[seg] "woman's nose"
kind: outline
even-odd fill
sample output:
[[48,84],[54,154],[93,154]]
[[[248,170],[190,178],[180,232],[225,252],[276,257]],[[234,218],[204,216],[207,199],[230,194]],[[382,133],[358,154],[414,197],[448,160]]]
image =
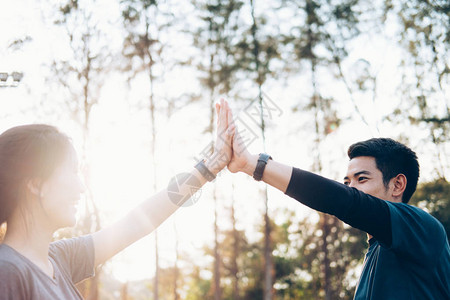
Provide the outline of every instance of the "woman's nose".
[[78,187],[80,194],[83,194],[86,190],[86,186],[83,181],[79,176],[78,178]]

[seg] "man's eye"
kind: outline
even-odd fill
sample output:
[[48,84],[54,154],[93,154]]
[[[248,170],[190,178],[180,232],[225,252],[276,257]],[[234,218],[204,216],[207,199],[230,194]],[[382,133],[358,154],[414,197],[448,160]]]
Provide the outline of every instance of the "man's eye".
[[351,182],[346,181],[345,180],[344,185],[348,186],[350,183]]
[[366,177],[359,177],[358,179],[359,181],[363,181],[369,179]]

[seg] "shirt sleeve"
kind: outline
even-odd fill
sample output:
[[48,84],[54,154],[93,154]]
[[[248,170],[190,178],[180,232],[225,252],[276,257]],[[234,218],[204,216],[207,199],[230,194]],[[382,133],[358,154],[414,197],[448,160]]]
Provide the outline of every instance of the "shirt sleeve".
[[392,236],[390,212],[387,203],[388,201],[382,200],[340,183],[294,167],[289,184],[285,193],[305,205],[321,212],[331,214],[353,227],[357,228],[366,232],[373,236],[380,242],[385,245],[390,246],[392,241]]
[[24,300],[28,299],[26,292],[30,289],[27,286],[27,282],[25,278],[17,267],[11,263],[5,262],[0,262],[0,299],[5,300]]
[[75,284],[85,279],[93,276],[95,272],[94,259],[94,248],[92,235],[87,235],[81,237],[66,239],[52,243],[52,248],[57,258],[60,259],[65,268],[68,272]]
[[402,203],[388,203],[388,207],[390,212],[392,227],[392,243],[390,248],[395,252],[412,261],[427,268],[429,267],[434,268],[440,257],[442,252],[446,246],[447,239],[445,230],[441,223],[431,215],[416,207]]

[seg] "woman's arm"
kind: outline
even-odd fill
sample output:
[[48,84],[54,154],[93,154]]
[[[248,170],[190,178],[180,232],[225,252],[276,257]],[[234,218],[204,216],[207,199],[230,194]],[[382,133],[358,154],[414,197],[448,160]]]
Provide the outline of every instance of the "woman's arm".
[[[181,203],[175,203],[171,197],[167,188],[162,190],[130,211],[125,217],[110,226],[99,231],[93,234],[95,254],[95,265],[101,264],[122,250],[136,241],[149,234],[155,229],[173,213],[199,189],[204,185],[207,181],[196,168],[192,168],[185,176],[192,176],[194,180],[186,180],[177,186],[179,189],[177,197],[185,200]],[[234,133],[234,126],[230,121],[230,127],[228,123],[228,117],[231,116],[231,110],[227,109],[227,104],[222,100],[220,105],[216,104],[216,109],[218,117],[217,132],[214,153],[205,163],[206,167],[215,175],[227,165],[231,157],[231,139]]]
[[[101,264],[131,244],[149,234],[156,228],[182,205],[182,203],[176,204],[170,199],[167,189],[164,189],[159,192],[133,209],[123,218],[117,222],[93,234],[95,253],[95,265]],[[179,195],[183,195],[186,200],[193,194],[192,185],[186,184],[186,181],[179,186]],[[198,184],[195,189],[200,188],[208,181],[201,175],[197,169],[193,168],[188,174],[195,177]]]

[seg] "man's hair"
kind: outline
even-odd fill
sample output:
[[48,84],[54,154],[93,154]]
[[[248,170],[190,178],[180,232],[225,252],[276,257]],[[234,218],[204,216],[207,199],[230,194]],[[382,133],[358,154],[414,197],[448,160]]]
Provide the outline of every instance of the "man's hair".
[[400,174],[406,175],[407,183],[405,190],[402,196],[402,202],[407,204],[416,189],[419,176],[419,164],[415,152],[406,146],[389,138],[373,138],[368,140],[356,143],[350,146],[348,150],[348,157],[351,159],[363,156],[374,157],[376,162],[376,166],[381,172],[383,176],[383,183],[387,189],[390,180]]

